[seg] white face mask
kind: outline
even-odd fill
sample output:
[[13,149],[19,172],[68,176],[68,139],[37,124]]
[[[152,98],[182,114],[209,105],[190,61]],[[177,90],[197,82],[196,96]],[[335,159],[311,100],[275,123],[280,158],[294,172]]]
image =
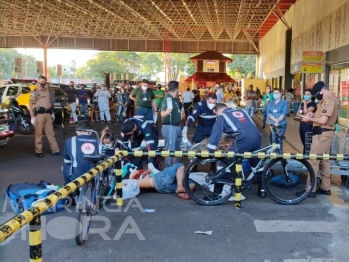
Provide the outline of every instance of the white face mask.
[[101,87],[101,90],[105,90],[106,88],[105,87]]
[[208,107],[211,111],[216,105],[217,104],[207,103],[207,104]]
[[147,85],[143,85],[141,86],[142,90],[146,91],[148,87]]

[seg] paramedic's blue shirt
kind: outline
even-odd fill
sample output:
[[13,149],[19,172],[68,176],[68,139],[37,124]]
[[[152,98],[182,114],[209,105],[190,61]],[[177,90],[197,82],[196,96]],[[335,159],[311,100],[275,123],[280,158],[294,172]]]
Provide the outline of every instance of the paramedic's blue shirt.
[[275,117],[275,118],[279,118],[282,113],[285,116],[283,120],[278,124],[283,125],[287,123],[286,118],[287,113],[288,115],[288,104],[286,100],[280,99],[279,103],[275,105],[275,100],[270,102],[268,105],[267,114],[268,117],[270,122],[270,125],[273,125],[275,122],[271,119],[270,118],[271,115]]

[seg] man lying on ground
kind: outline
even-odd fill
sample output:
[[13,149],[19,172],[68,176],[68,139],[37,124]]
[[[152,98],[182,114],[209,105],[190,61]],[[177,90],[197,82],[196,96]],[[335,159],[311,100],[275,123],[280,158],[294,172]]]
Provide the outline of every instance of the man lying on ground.
[[[158,192],[164,194],[171,193],[175,193],[180,198],[185,200],[189,200],[190,198],[185,189],[183,185],[184,173],[184,167],[182,163],[178,163],[166,168],[158,173],[154,173],[150,170],[139,170],[129,178],[132,179],[138,179],[138,184],[141,189],[154,189]],[[194,190],[194,184],[190,184],[190,188]]]

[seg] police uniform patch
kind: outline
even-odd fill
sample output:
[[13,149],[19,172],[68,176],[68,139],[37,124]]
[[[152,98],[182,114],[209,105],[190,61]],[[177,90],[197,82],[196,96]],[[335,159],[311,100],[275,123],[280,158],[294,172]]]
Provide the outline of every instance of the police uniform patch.
[[95,148],[94,144],[90,143],[84,143],[83,145],[82,143],[81,149],[82,153],[87,154],[91,154],[95,152]]
[[324,107],[327,108],[328,106],[328,102],[325,102]]
[[233,112],[232,115],[237,118],[243,118],[244,116],[245,115],[241,112]]
[[326,113],[328,112],[324,109],[323,111],[322,109],[322,113]]

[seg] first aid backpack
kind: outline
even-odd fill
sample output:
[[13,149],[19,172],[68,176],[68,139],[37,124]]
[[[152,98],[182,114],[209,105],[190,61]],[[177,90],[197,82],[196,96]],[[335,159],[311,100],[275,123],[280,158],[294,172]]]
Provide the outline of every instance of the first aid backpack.
[[[30,208],[33,204],[55,192],[59,188],[54,186],[49,183],[41,181],[37,184],[33,183],[20,183],[9,185],[6,189],[6,196],[9,203],[13,211],[19,214],[24,211]],[[66,199],[61,199],[52,207],[46,210],[43,214],[46,214],[60,211],[64,209],[64,205],[69,201]]]

